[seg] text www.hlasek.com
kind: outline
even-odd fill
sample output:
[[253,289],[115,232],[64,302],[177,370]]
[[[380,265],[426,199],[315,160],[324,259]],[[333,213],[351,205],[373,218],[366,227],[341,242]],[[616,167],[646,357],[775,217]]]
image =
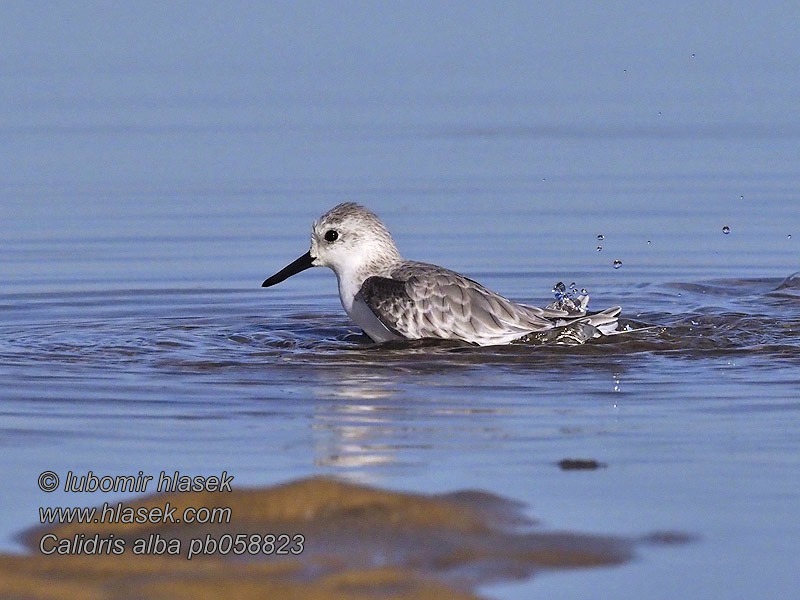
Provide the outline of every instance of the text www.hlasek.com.
[[171,506],[168,501],[164,507],[136,507],[126,506],[122,503],[113,504],[105,503],[101,509],[93,507],[39,507],[41,524],[66,523],[121,523],[125,524],[164,523],[229,523],[231,518],[231,509],[227,507],[187,507],[176,517],[177,507]]

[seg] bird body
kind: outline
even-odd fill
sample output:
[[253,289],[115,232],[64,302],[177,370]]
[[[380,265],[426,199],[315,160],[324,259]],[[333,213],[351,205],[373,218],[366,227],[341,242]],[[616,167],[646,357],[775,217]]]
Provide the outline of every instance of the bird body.
[[403,259],[386,227],[372,212],[355,203],[343,203],[330,210],[312,225],[311,248],[307,253],[262,283],[266,288],[312,266],[329,266],[337,275],[340,299],[347,314],[375,342],[409,339],[454,339],[484,346],[510,343],[534,334],[573,324],[587,326],[590,338],[614,332],[620,308],[614,307],[595,313],[585,312],[585,304],[564,303],[538,308],[514,302],[454,271],[435,265]]

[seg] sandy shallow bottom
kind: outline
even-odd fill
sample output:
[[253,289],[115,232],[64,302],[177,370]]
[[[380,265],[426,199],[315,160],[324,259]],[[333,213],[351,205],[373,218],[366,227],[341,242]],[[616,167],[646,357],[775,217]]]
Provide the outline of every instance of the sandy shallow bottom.
[[[72,598],[77,600],[103,598],[364,598],[476,598],[476,588],[483,584],[524,578],[545,570],[616,566],[630,560],[638,543],[683,543],[689,537],[675,533],[658,533],[636,539],[565,532],[538,532],[534,522],[522,514],[520,504],[486,492],[465,491],[436,495],[410,494],[351,484],[330,478],[314,477],[272,487],[221,492],[192,492],[151,495],[123,505],[116,514],[170,506],[180,516],[186,508],[231,508],[226,524],[175,524],[97,523],[90,525],[63,524],[26,530],[20,537],[30,553],[0,556],[0,572],[5,598]],[[247,534],[246,544],[234,545],[222,543],[228,533],[234,542],[238,534]],[[107,540],[99,554],[94,550],[99,540]],[[209,538],[220,544],[217,551],[208,543]],[[253,534],[261,540],[251,545]],[[278,538],[265,538],[270,532]]]

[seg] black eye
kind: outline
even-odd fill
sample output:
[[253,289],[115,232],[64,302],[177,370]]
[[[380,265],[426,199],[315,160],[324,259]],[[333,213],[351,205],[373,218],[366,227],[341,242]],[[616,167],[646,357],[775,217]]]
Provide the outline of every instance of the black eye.
[[325,240],[329,242],[333,242],[337,240],[338,238],[338,231],[332,229],[325,232],[324,236]]

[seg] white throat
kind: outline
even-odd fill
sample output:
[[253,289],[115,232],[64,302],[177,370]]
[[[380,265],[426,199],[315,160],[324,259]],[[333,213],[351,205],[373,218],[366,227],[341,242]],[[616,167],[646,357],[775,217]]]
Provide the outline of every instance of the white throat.
[[329,265],[337,276],[340,298],[342,304],[346,312],[353,318],[352,314],[354,297],[359,292],[364,281],[371,276],[378,276],[389,277],[393,266],[402,259],[393,247],[390,252],[383,248],[362,248],[360,252],[339,257],[335,264]]
[[352,317],[352,310],[354,298],[359,291],[365,278],[358,277],[357,272],[349,270],[343,272],[335,271],[337,277],[340,299],[343,307],[348,314]]

